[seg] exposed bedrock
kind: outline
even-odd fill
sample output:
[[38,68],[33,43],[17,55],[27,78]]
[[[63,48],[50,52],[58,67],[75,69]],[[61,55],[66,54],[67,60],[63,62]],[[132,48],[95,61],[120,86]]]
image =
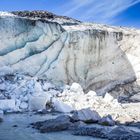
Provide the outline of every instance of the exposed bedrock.
[[15,72],[23,72],[32,76],[37,76],[41,78],[46,78],[52,82],[57,85],[70,84],[74,82],[77,82],[81,84],[85,90],[92,89],[96,91],[100,94],[104,94],[105,92],[110,91],[114,92],[116,90],[121,87],[127,84],[136,85],[133,87],[135,91],[136,89],[136,94],[139,90],[139,83],[138,85],[139,78],[140,64],[140,60],[139,56],[140,52],[139,45],[140,47],[140,31],[138,30],[124,28],[114,27],[109,27],[104,25],[100,25],[84,23],[77,23],[77,25],[66,25],[60,24],[56,22],[47,21],[47,19],[42,19],[28,18],[11,15],[2,15],[1,13],[0,20],[0,67],[9,66],[13,68]]

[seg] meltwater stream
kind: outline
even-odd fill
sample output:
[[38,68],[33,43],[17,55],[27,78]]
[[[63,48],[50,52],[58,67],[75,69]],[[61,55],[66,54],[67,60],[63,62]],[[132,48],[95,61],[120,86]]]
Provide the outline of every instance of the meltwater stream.
[[4,115],[4,120],[1,124],[0,122],[0,140],[101,140],[101,139],[89,137],[83,136],[75,136],[66,131],[60,132],[50,133],[46,133],[44,134],[40,133],[36,130],[30,127],[29,126],[30,123],[38,121],[43,121],[47,119],[53,118],[57,117],[56,116],[49,114],[45,115],[41,115],[37,114],[38,115],[26,114],[7,114],[9,115]]

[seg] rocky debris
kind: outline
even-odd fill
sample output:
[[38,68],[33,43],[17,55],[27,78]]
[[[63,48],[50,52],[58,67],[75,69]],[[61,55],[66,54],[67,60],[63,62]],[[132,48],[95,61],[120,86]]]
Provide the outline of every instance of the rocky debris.
[[90,136],[98,138],[107,138],[108,131],[104,128],[106,127],[95,127],[97,126],[88,127],[82,126],[84,127],[79,127],[74,130],[73,133],[75,135]]
[[96,111],[92,110],[91,111],[88,107],[88,109],[84,109],[76,111],[73,113],[72,118],[74,121],[82,121],[86,123],[94,123],[98,122],[101,118],[100,116]]
[[40,11],[42,10],[38,11],[40,10],[36,11],[16,11],[10,12],[14,15],[16,15],[20,17],[32,18],[35,19],[35,18],[47,20],[53,21],[53,20],[57,22],[57,21],[60,22],[59,20],[64,21],[66,21],[63,23],[67,24],[65,23],[69,24],[67,23],[71,24],[69,23],[73,24],[71,23],[75,24],[74,23],[76,24],[81,23],[81,22],[75,19],[67,17],[68,16],[60,16],[50,12],[46,11]]
[[74,122],[73,121],[72,117],[71,120],[72,124],[70,125],[69,130],[73,130],[74,132],[75,129],[80,127],[87,126],[87,124],[82,121],[78,121]]
[[34,128],[38,129],[41,133],[52,132],[59,131],[68,130],[72,123],[70,121],[70,117],[66,115],[61,115],[63,116],[60,116],[55,119],[47,120],[43,122],[37,122],[33,124],[33,128]]
[[94,137],[103,138],[110,140],[139,140],[140,138],[140,132],[137,132],[129,129],[129,128],[121,126],[116,126],[115,128],[109,127],[93,126],[84,126],[82,127],[76,128],[73,132],[74,135],[90,136]]
[[115,121],[113,119],[111,115],[108,115],[102,118],[101,119],[99,122],[99,124],[107,126],[114,126],[115,125]]
[[28,11],[12,11],[14,12],[10,12],[12,13],[19,16],[24,17],[29,17],[36,18],[34,17],[42,18],[46,18],[50,19],[51,18],[55,18],[56,14],[55,16],[53,13],[45,11],[30,11],[32,12]]
[[108,139],[109,140],[139,140],[140,138],[140,132],[136,132],[131,130],[128,130],[130,129],[122,126],[120,126],[113,129],[113,130],[109,132],[107,137]]

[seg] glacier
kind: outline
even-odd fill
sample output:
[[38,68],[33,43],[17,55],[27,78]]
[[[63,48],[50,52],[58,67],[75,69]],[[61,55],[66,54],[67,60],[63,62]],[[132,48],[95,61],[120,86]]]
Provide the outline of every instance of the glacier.
[[[57,87],[57,89],[62,90],[64,86],[73,84],[71,83],[78,83],[82,86],[81,95],[83,92],[87,93],[91,90],[99,95],[105,96],[108,92],[112,97],[117,99],[120,97],[129,97],[140,92],[139,84],[140,70],[140,62],[139,55],[140,51],[139,47],[140,43],[140,30],[134,29],[133,28],[117,27],[92,23],[84,23],[68,17],[58,16],[48,12],[38,11],[34,11],[30,12],[28,11],[18,12],[0,12],[0,71],[1,81],[0,86],[1,94],[1,98],[5,98],[3,94],[7,94],[10,99],[12,94],[17,97],[20,96],[24,96],[24,94],[33,93],[38,97],[48,90],[44,89],[44,84],[39,85],[36,79],[47,82],[47,86]],[[25,110],[30,106],[23,102],[21,105],[20,101],[16,101],[19,107]],[[13,76],[14,77],[10,83],[5,78]],[[22,83],[18,83],[19,78],[24,79]],[[57,92],[52,90],[51,94],[55,94]],[[25,89],[24,93],[22,93],[23,86]],[[48,94],[44,97],[50,98]],[[40,99],[45,104],[41,96]],[[26,102],[29,98],[25,97]],[[35,96],[33,100],[37,100]],[[9,95],[10,91],[11,95]]]
[[132,83],[134,83],[130,85],[134,85],[138,86],[139,78],[140,65],[139,61],[140,30],[132,29],[121,27],[116,27],[91,23],[84,23],[71,19],[59,17],[51,18],[53,17],[47,17],[41,18],[37,16],[42,14],[41,13],[21,12],[6,13],[2,12],[0,15],[0,67],[8,66],[12,68],[14,72],[21,72],[31,76],[35,76],[39,77],[43,79],[47,79],[57,85],[63,86],[65,84],[71,84],[74,82],[80,83],[86,92],[91,89],[96,91],[99,95],[103,95],[107,92],[111,91],[121,85],[126,85]]
[[[83,117],[87,121],[93,115],[95,119],[101,118],[94,127],[95,132],[100,127],[114,129],[121,123],[124,127],[122,130],[128,129],[124,124],[131,125],[135,124],[135,128],[129,128],[133,131],[132,138],[135,133],[134,132],[140,132],[138,122],[140,118],[139,108],[140,94],[140,61],[139,57],[140,51],[140,30],[132,28],[117,27],[93,23],[86,23],[64,16],[59,16],[49,12],[43,11],[15,11],[13,12],[0,12],[0,125],[2,129],[0,131],[1,138],[8,139],[20,137],[21,139],[34,138],[38,139],[43,138],[51,138],[59,136],[63,139],[69,135],[68,139],[79,138],[76,136],[72,136],[67,132],[62,132],[43,135],[37,132],[30,127],[26,126],[34,121],[45,120],[52,121],[52,118],[63,117],[69,118],[78,113],[79,117]],[[84,131],[79,130],[77,131],[89,136],[88,131],[85,126],[90,126],[82,121],[83,122],[75,122],[73,127],[83,126]],[[103,125],[104,121],[108,123],[116,124],[116,126],[98,126]],[[90,139],[90,137],[81,137],[80,135],[79,139]],[[13,134],[18,131],[18,134]]]

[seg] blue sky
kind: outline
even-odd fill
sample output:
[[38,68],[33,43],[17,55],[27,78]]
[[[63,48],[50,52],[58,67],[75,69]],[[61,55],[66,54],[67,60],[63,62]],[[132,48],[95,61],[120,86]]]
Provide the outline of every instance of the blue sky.
[[56,14],[60,15],[64,15],[68,16],[84,21],[90,21],[98,23],[115,25],[122,26],[126,26],[140,28],[140,0],[0,0],[0,10],[3,11],[27,10],[45,10],[56,13]]

